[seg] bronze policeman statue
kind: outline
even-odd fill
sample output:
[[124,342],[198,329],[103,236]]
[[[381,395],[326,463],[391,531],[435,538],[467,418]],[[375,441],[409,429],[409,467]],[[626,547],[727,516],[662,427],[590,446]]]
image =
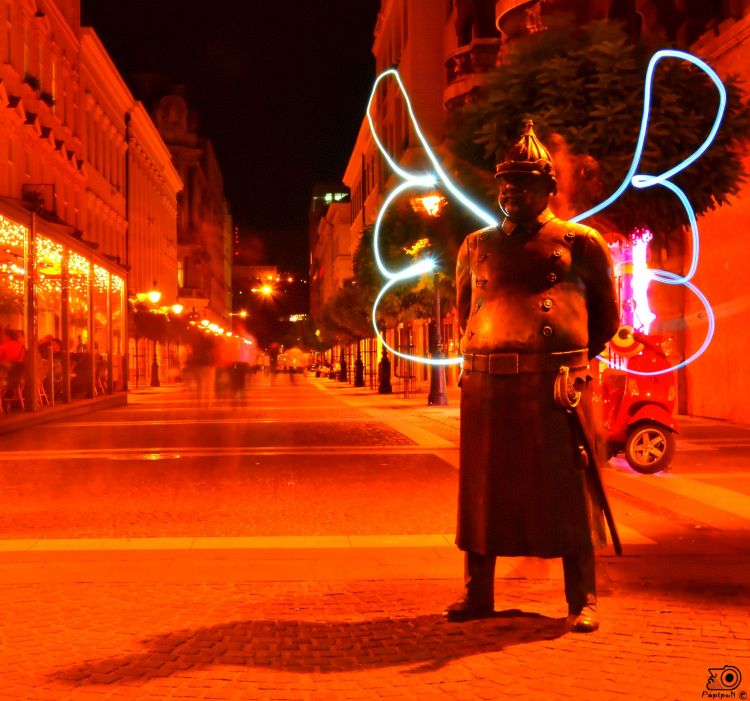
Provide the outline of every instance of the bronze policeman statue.
[[[462,336],[461,422],[457,544],[465,553],[465,595],[444,611],[447,620],[460,621],[490,616],[494,613],[494,573],[496,556],[562,557],[570,627],[586,633],[598,629],[594,549],[606,543],[602,514],[606,504],[589,438],[593,434],[589,361],[601,352],[618,327],[619,317],[610,251],[598,231],[559,219],[547,206],[557,186],[551,155],[534,134],[532,121],[526,120],[521,137],[496,167],[502,223],[470,234],[459,249],[456,274],[457,306]],[[561,394],[574,400],[562,407],[556,399],[559,377],[567,382]]]

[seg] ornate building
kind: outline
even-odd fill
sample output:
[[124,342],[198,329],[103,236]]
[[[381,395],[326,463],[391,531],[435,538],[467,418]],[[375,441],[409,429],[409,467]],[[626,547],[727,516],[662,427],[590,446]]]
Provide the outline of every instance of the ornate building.
[[[63,339],[63,352],[101,356],[108,369],[107,389],[122,389],[121,361],[126,354],[123,307],[107,291],[117,290],[119,295],[145,293],[157,285],[167,306],[177,301],[176,202],[182,183],[171,162],[171,157],[143,106],[134,99],[93,29],[81,27],[79,0],[1,0],[0,5],[0,185],[0,205],[9,237],[25,230],[24,265],[3,261],[0,285],[9,293],[18,288],[17,276],[33,270],[36,278],[25,281],[25,294],[1,306],[0,323],[21,333],[30,349],[46,334]],[[114,313],[118,314],[116,338],[110,332]],[[57,397],[71,398],[70,387],[61,388]],[[96,392],[93,384],[82,389],[89,397]],[[36,365],[27,368],[31,388]],[[65,383],[70,381],[70,365],[64,369]],[[38,404],[40,394],[26,406]]]
[[184,189],[179,198],[177,228],[178,256],[178,279],[180,303],[188,310],[195,308],[196,312],[215,322],[228,322],[232,306],[232,253],[233,231],[229,205],[225,197],[223,178],[211,141],[199,135],[196,115],[190,110],[184,97],[179,94],[168,94],[158,99],[153,108],[153,117],[160,134],[168,148],[175,166],[184,184]]
[[314,186],[308,219],[309,223],[310,275],[310,313],[313,318],[320,312],[324,303],[352,277],[352,252],[349,239],[351,227],[351,209],[348,190],[343,184],[334,182],[326,183],[321,182]]
[[[505,58],[504,48],[519,37],[542,33],[558,13],[566,13],[580,23],[606,18],[624,21],[634,35],[660,36],[665,46],[689,50],[706,59],[720,74],[737,73],[747,79],[750,26],[750,0],[724,0],[710,3],[697,0],[460,0],[383,0],[374,35],[373,47],[377,73],[396,65],[414,104],[414,109],[431,145],[441,144],[444,128],[455,107],[472,98],[472,93],[482,86],[485,73]],[[739,361],[750,340],[750,333],[743,321],[748,297],[742,272],[744,223],[750,216],[750,194],[746,186],[732,204],[712,210],[699,221],[705,242],[695,282],[717,309],[717,333],[704,358],[680,372],[680,411],[750,423],[750,405],[744,399],[750,389],[750,370]],[[332,233],[354,252],[364,227],[373,221],[384,196],[395,184],[373,141],[368,124],[364,119],[343,178],[351,193],[351,226],[348,235]],[[423,157],[407,120],[403,103],[393,81],[387,81],[377,90],[373,110],[382,140],[398,162],[417,167]],[[705,312],[693,294],[683,293],[677,302],[679,314],[686,320],[698,320],[701,328],[686,334],[685,347],[697,348],[703,340]],[[390,330],[389,343],[410,345],[419,355],[426,352],[423,331],[416,326],[403,338],[397,337],[408,330]],[[313,252],[312,270],[321,265],[324,246]],[[315,304],[324,304],[328,289]]]
[[[750,331],[744,321],[748,297],[743,270],[745,223],[750,216],[750,191],[746,184],[731,204],[707,212],[698,222],[703,243],[694,282],[710,301],[716,313],[716,331],[705,355],[679,372],[679,410],[684,413],[750,423],[750,404],[745,400],[750,387],[750,368],[738,361],[750,341]],[[736,74],[747,84],[750,77],[750,2],[746,0],[725,0],[719,3],[700,0],[594,0],[588,4],[571,0],[537,0],[522,2],[515,0],[498,0],[498,25],[506,42],[521,36],[543,31],[556,12],[574,12],[579,22],[609,17],[626,21],[635,33],[663,37],[665,45],[689,51],[701,57],[721,75]],[[706,336],[706,312],[698,298],[684,287],[662,287],[649,292],[684,321],[684,331],[676,334],[680,354],[688,355],[700,347]],[[686,235],[682,250],[673,250],[664,265],[670,270],[683,274],[681,258],[690,245]],[[746,169],[750,172],[750,159],[746,159]]]
[[[496,63],[500,42],[495,24],[494,1],[487,0],[383,0],[375,29],[372,49],[378,74],[391,67],[397,67],[423,132],[429,143],[437,145],[443,141],[449,109],[470,98],[471,92],[482,84],[482,75]],[[350,190],[349,231],[342,226],[341,213],[335,211],[319,223],[331,242],[311,250],[313,255],[312,272],[324,265],[322,257],[333,251],[351,256],[359,243],[363,229],[374,221],[383,198],[395,182],[373,139],[367,119],[363,119],[354,148],[343,176],[343,182]],[[425,155],[410,123],[406,105],[394,80],[382,81],[373,101],[373,116],[382,141],[394,160],[417,171],[426,164]],[[387,330],[388,343],[422,355],[427,355],[429,345],[427,320]],[[427,367],[402,367],[396,358],[394,374],[406,376],[418,386],[428,380]],[[375,365],[379,356],[374,343],[368,340],[364,353],[366,372],[372,380],[376,375]],[[448,309],[444,321],[446,347],[450,347],[455,325]],[[321,305],[336,292],[336,286],[322,286],[320,298],[314,304]]]

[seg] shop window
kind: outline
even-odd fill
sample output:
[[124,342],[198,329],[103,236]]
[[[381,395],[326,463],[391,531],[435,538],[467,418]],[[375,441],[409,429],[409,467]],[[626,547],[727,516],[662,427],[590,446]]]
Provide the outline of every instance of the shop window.
[[93,363],[89,325],[89,301],[90,263],[88,259],[73,251],[69,251],[68,274],[68,351],[70,355],[71,383],[71,395],[73,399],[91,397],[93,392]]
[[92,291],[93,317],[93,331],[94,381],[94,390],[96,394],[104,394],[108,392],[109,382],[110,340],[109,336],[110,330],[108,307],[110,299],[110,275],[108,271],[97,265],[93,265],[94,273]]
[[37,319],[38,364],[37,377],[40,384],[40,398],[44,397],[44,403],[50,405],[63,400],[64,396],[63,382],[62,333],[62,288],[63,246],[38,233],[34,242],[36,261],[36,281],[35,288]]
[[25,336],[25,295],[26,251],[28,232],[27,228],[10,220],[0,216],[0,325],[3,331],[10,329]]
[[124,282],[122,278],[112,273],[110,292],[111,331],[111,344],[110,353],[111,361],[109,365],[112,379],[112,386],[115,391],[124,390],[122,364],[126,340],[123,328],[123,306]]

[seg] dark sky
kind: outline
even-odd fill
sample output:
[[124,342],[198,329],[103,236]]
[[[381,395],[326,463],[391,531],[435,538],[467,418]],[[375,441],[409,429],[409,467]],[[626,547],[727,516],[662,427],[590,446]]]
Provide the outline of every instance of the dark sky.
[[94,27],[124,78],[143,71],[165,73],[186,87],[188,102],[200,114],[201,134],[212,139],[225,180],[226,193],[242,235],[263,230],[267,262],[304,269],[307,265],[306,221],[312,186],[316,180],[341,178],[361,121],[374,77],[374,63],[369,49],[380,0],[130,0],[82,0],[82,23]]

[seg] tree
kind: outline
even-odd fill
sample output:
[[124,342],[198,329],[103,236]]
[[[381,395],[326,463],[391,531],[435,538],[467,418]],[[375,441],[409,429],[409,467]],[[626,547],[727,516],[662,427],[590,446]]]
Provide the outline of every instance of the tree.
[[[379,239],[379,252],[385,266],[393,270],[405,269],[421,256],[429,256],[436,262],[442,296],[448,303],[442,307],[447,311],[455,302],[454,268],[458,247],[468,233],[477,227],[477,223],[455,203],[448,202],[438,218],[416,213],[406,201],[393,206],[383,219]],[[388,326],[420,319],[431,318],[434,314],[434,279],[431,273],[418,280],[411,278],[394,286],[379,303],[378,316]],[[373,244],[375,231],[371,225],[365,229],[353,258],[354,279],[362,293],[361,301],[370,311],[377,295],[387,281],[376,266]]]
[[[488,74],[486,88],[453,121],[451,144],[458,156],[490,172],[518,136],[521,119],[531,117],[540,138],[552,151],[570,211],[564,215],[582,212],[614,192],[625,177],[636,146],[644,98],[643,87],[647,65],[656,47],[631,39],[619,23],[594,22],[579,29],[563,23],[548,30],[511,43],[506,62]],[[668,59],[660,62],[653,84],[653,101],[646,145],[638,172],[650,174],[661,174],[694,152],[707,136],[717,111],[719,95],[706,74],[687,63]],[[711,148],[672,180],[685,191],[698,215],[727,202],[729,197],[737,193],[745,177],[741,156],[750,133],[750,115],[743,90],[735,77],[725,78],[729,99],[724,122]],[[687,223],[685,212],[674,194],[659,186],[640,191],[631,188],[602,214],[598,226],[628,232],[637,227],[648,227],[661,242],[679,233]]]

